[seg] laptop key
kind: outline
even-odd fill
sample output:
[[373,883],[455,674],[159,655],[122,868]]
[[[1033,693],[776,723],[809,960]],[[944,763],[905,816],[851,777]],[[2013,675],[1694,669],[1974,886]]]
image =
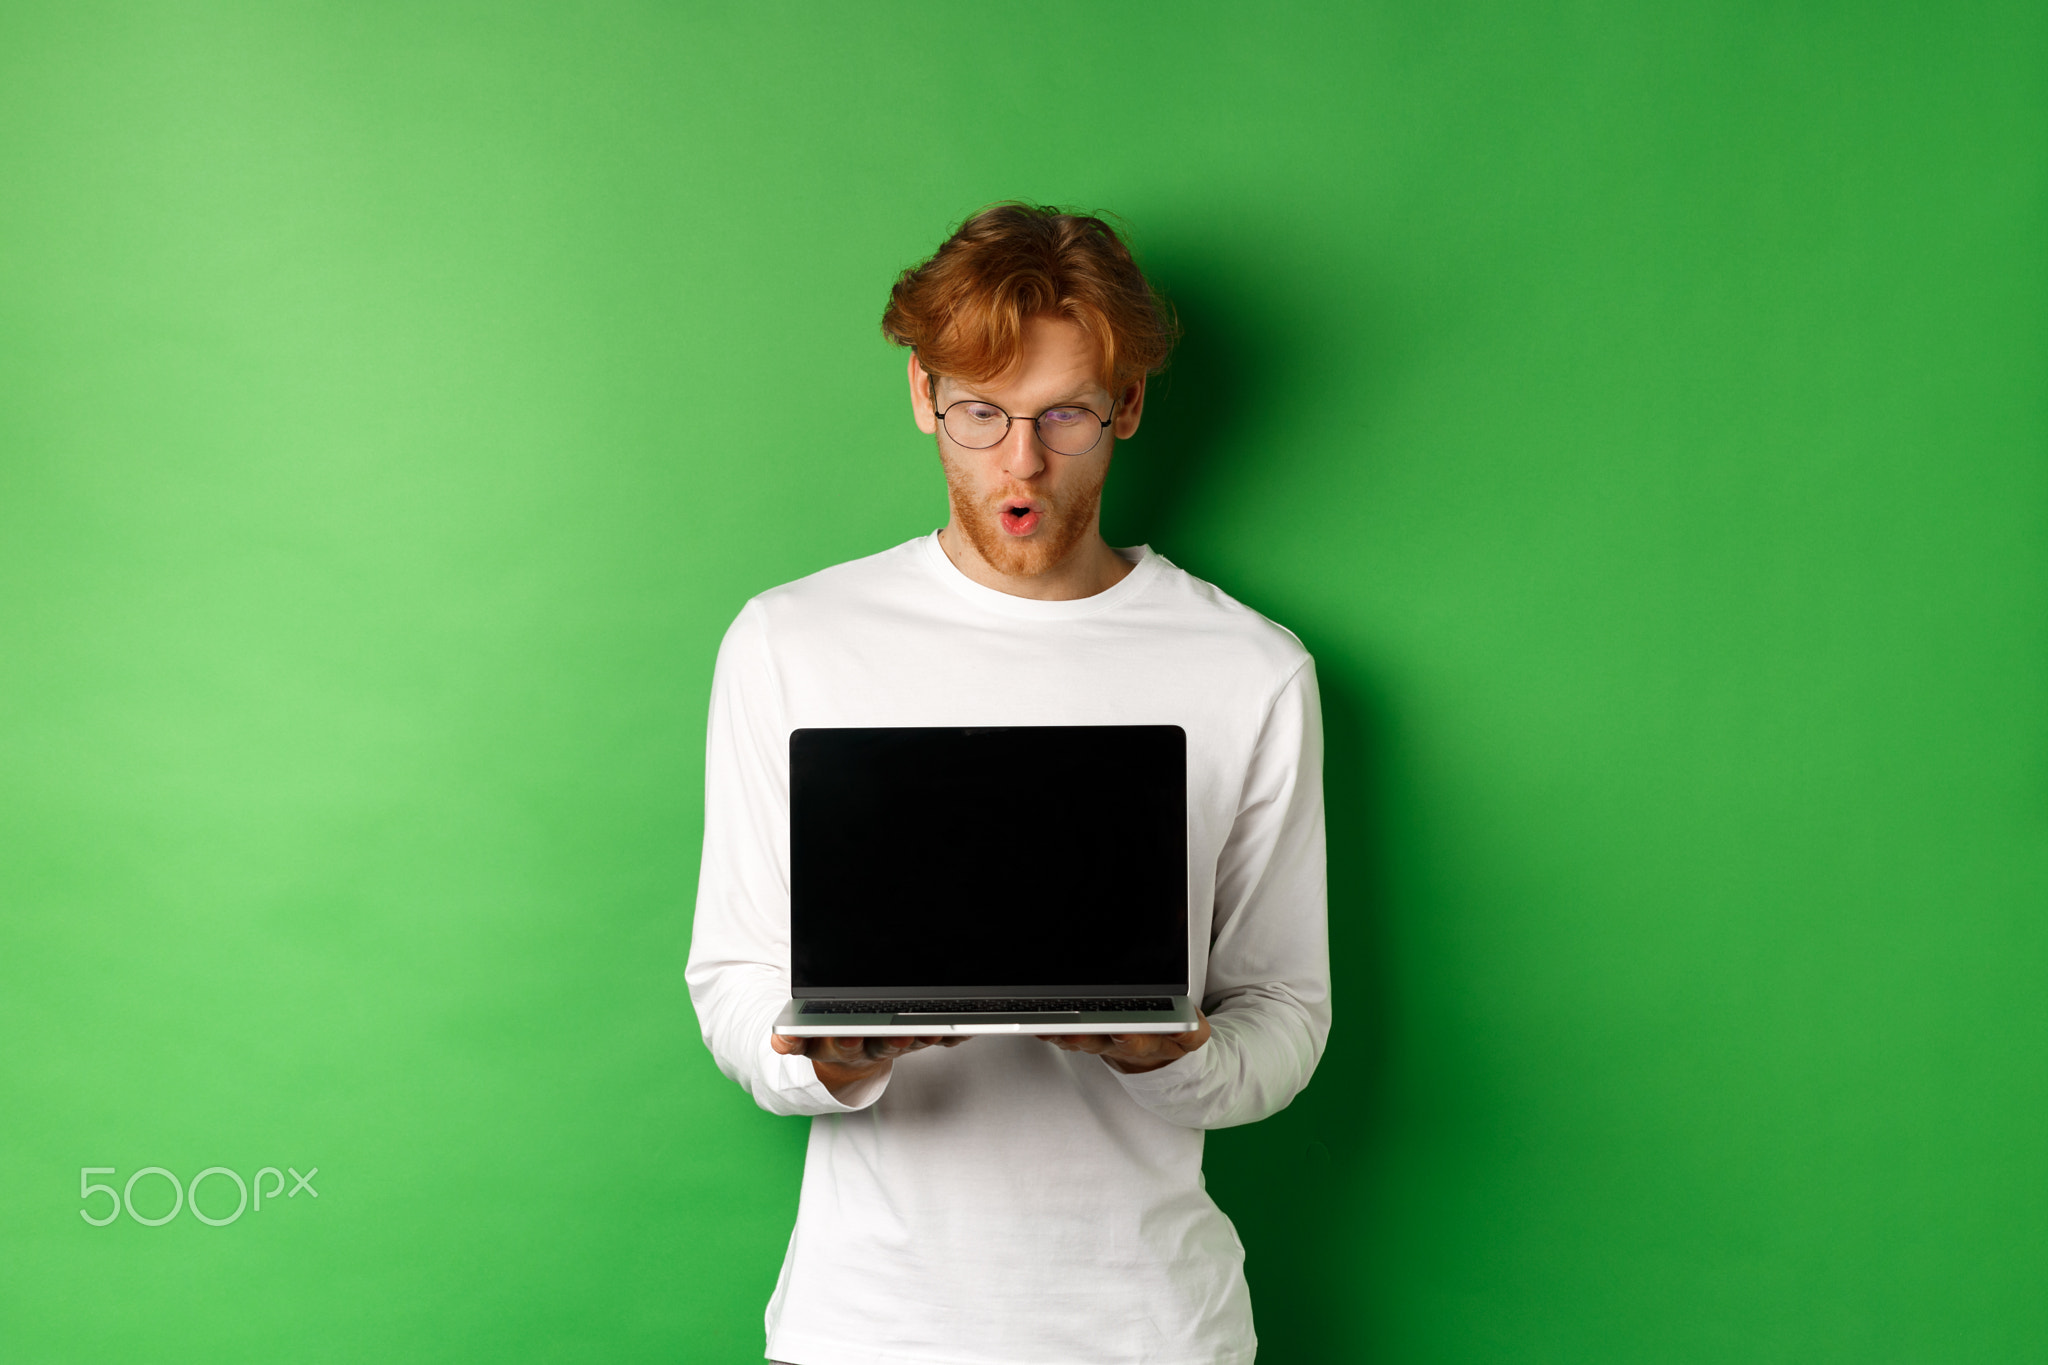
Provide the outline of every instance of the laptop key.
[[885,1014],[897,1015],[972,1014],[1052,1014],[1071,1015],[1084,1012],[1122,1011],[1165,1011],[1173,1008],[1170,997],[1081,998],[1037,998],[918,1000],[806,1000],[799,1011],[804,1015]]

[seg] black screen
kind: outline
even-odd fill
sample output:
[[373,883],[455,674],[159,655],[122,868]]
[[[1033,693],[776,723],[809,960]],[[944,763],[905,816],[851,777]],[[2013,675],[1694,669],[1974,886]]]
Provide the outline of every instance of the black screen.
[[885,993],[898,988],[969,995],[1075,987],[1183,992],[1187,984],[1185,732],[1175,725],[1064,727],[800,729],[791,734],[792,970],[795,990]]

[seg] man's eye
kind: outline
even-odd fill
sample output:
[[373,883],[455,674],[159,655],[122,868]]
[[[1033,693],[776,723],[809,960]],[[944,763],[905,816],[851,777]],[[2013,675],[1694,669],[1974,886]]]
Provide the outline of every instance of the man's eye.
[[1088,415],[1085,410],[1077,408],[1054,408],[1046,411],[1041,419],[1053,425],[1075,425],[1081,423]]
[[991,405],[981,404],[967,404],[966,409],[967,415],[976,422],[997,422],[1003,419],[1001,411]]

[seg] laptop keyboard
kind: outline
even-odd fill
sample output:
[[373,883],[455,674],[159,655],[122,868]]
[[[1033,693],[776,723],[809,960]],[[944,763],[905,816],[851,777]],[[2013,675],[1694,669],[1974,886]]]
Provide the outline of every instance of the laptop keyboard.
[[881,1000],[875,1001],[829,1000],[806,1000],[799,1011],[804,1014],[936,1014],[1134,1011],[1165,1011],[1173,1008],[1170,997],[1135,997],[1127,998]]

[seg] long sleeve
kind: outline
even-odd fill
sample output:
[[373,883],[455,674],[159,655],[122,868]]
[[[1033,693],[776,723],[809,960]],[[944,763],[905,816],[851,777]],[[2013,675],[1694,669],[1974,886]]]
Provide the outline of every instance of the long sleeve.
[[1284,1108],[1309,1081],[1326,1042],[1331,1021],[1320,707],[1312,663],[1305,661],[1272,700],[1260,733],[1234,824],[1219,856],[1211,943],[1202,1003],[1214,1030],[1207,1045],[1163,1068],[1139,1074],[1116,1073],[1133,1100],[1170,1123],[1193,1128],[1219,1128],[1254,1122]]
[[847,1112],[871,1104],[887,1085],[887,1071],[842,1101],[825,1088],[808,1058],[776,1053],[769,1044],[771,1026],[789,994],[788,729],[760,607],[752,602],[739,615],[721,645],[713,681],[707,736],[704,844],[686,980],[706,1043],[722,1072],[745,1087],[763,1109],[775,1114],[804,1115]]

